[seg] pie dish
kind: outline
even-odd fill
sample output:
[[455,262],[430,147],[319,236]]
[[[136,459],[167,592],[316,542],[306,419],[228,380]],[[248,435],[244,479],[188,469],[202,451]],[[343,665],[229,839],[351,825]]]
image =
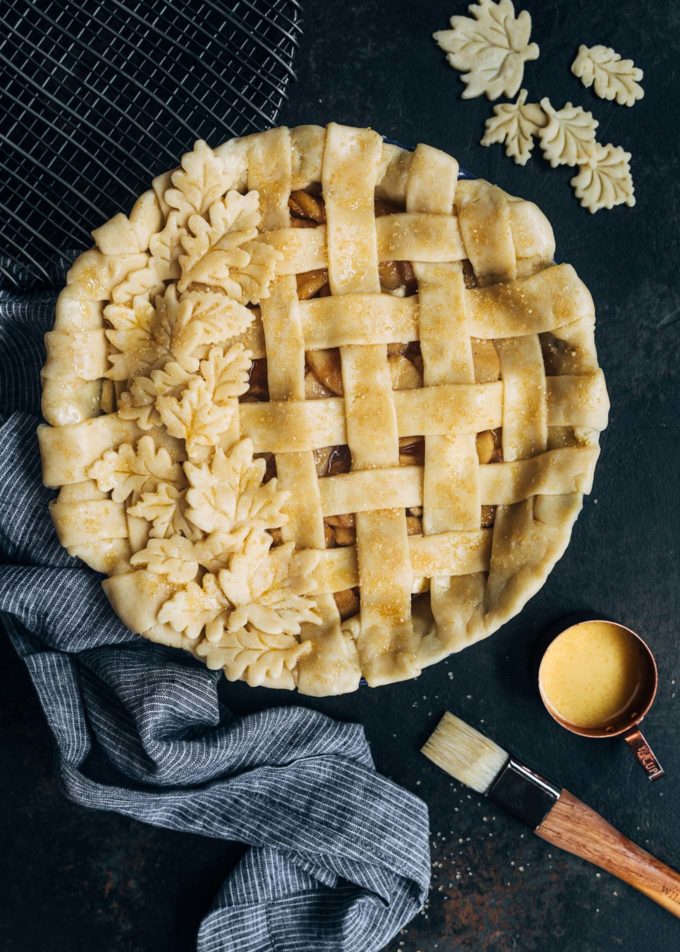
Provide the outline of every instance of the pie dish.
[[129,216],[117,215],[92,234],[96,247],[77,258],[59,297],[43,375],[43,412],[48,425],[39,428],[44,483],[60,490],[50,509],[60,540],[69,552],[108,577],[102,583],[114,610],[130,629],[154,641],[186,649],[229,678],[316,695],[336,694],[404,679],[499,629],[537,591],[564,550],[592,478],[609,406],[604,379],[596,359],[593,298],[569,264],[553,264],[554,234],[540,209],[482,180],[460,180],[457,160],[425,144],[411,152],[387,143],[373,130],[334,125],[273,129],[210,148],[202,141],[138,200]]

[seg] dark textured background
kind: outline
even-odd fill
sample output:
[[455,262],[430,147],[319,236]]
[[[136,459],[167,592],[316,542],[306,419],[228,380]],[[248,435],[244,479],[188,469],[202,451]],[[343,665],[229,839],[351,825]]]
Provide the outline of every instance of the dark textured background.
[[[422,140],[451,152],[468,168],[540,204],[554,224],[560,259],[572,262],[593,292],[598,310],[597,344],[612,398],[612,413],[592,494],[576,527],[570,548],[539,595],[502,632],[422,674],[419,680],[326,701],[302,702],[365,725],[379,769],[425,798],[431,806],[434,876],[429,906],[390,947],[393,952],[543,950],[583,952],[605,949],[676,951],[680,946],[680,925],[671,916],[619,882],[544,844],[429,765],[416,750],[447,706],[580,796],[650,851],[680,868],[680,660],[678,655],[680,496],[678,341],[680,336],[678,103],[679,8],[671,0],[527,1],[542,56],[524,74],[530,100],[547,94],[558,107],[567,99],[592,110],[600,122],[599,138],[632,151],[637,205],[588,215],[571,196],[569,169],[552,170],[539,156],[520,169],[496,146],[486,150],[478,145],[491,106],[486,100],[460,101],[461,83],[429,36],[465,7],[459,0],[353,2],[305,0],[306,28],[296,65],[300,78],[280,116],[283,123],[339,121],[372,127],[408,145]],[[111,814],[86,811],[67,802],[55,785],[50,738],[26,674],[5,641],[0,641],[0,841],[0,948],[5,952],[189,952],[195,929],[240,847],[152,828]],[[650,786],[621,741],[586,741],[565,733],[548,718],[539,701],[531,671],[533,648],[542,629],[561,614],[587,609],[618,618],[646,636],[657,655],[661,678],[658,698],[645,727],[668,776]],[[579,43],[610,45],[645,69],[645,98],[631,109],[597,99],[568,72]],[[225,683],[224,698],[238,711],[294,701],[293,697]]]

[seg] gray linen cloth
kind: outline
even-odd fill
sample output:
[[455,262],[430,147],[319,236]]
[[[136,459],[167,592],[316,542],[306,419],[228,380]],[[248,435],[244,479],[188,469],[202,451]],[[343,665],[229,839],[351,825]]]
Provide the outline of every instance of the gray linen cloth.
[[[340,723],[300,706],[281,707],[242,717],[233,715],[218,698],[219,672],[211,672],[187,655],[146,642],[126,629],[109,606],[98,575],[61,549],[47,511],[52,492],[41,485],[36,429],[40,419],[39,371],[44,358],[43,333],[51,328],[55,294],[14,268],[20,291],[0,288],[0,611],[10,638],[27,667],[56,742],[59,774],[66,795],[83,806],[112,810],[155,825],[248,844],[250,848],[226,880],[198,929],[198,952],[365,952],[382,948],[423,906],[430,879],[428,815],[425,803],[377,773],[361,725]],[[63,272],[54,269],[53,287],[63,284]]]

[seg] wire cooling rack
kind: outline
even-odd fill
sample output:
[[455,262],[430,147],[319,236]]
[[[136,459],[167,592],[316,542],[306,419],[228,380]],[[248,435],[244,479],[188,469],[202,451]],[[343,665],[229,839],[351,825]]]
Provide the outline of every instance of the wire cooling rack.
[[[89,231],[121,209],[128,210],[153,176],[177,164],[178,157],[200,137],[212,144],[273,124],[293,74],[292,63],[302,27],[299,0],[142,0],[0,0],[0,219],[0,253],[46,280],[55,257],[72,259],[72,251],[92,244]],[[1,275],[12,284],[12,271],[0,260]]]

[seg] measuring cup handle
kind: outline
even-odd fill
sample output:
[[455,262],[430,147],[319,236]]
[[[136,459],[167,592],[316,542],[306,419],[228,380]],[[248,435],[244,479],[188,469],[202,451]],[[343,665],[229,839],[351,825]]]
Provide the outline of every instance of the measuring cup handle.
[[623,738],[646,773],[650,782],[659,779],[664,776],[664,771],[644,736],[638,727],[633,727],[623,735]]

